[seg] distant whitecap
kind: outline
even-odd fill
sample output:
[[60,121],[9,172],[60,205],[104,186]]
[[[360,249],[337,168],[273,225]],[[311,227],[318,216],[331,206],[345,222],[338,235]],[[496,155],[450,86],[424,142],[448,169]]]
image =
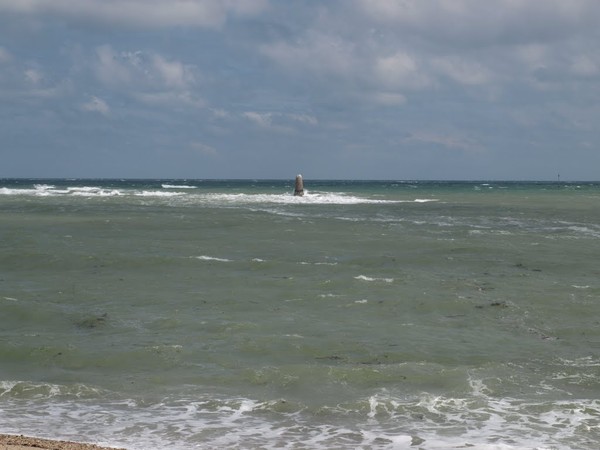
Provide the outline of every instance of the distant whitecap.
[[194,189],[198,188],[196,186],[184,185],[177,185],[165,184],[161,184],[162,188],[167,189]]
[[200,255],[202,256],[197,256],[193,258],[205,261],[210,261],[227,262],[231,262],[232,260],[224,258],[213,257],[204,255]]
[[360,275],[355,277],[354,278],[358,280],[373,282],[374,281],[382,281],[387,283],[391,283],[395,280],[392,278],[383,278],[369,277],[364,275]]

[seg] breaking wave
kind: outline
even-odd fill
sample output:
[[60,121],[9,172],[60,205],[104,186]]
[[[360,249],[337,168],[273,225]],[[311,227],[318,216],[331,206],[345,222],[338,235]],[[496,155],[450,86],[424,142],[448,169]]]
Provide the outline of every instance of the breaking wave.
[[114,394],[80,386],[47,385],[23,382],[4,382],[0,384],[0,412],[3,417],[0,432],[76,440],[87,439],[103,445],[123,446],[132,450],[155,448],[186,449],[192,447],[215,448],[283,448],[306,449],[351,448],[401,449],[406,448],[440,449],[453,448],[472,448],[492,450],[592,448],[598,437],[599,400],[579,399],[558,402],[488,397],[481,380],[472,380],[472,392],[463,398],[426,393],[410,398],[393,395],[385,389],[364,398],[327,407],[314,407],[288,399],[259,400],[241,397],[225,398],[211,397],[204,394],[150,402],[133,399],[115,398]]
[[439,199],[392,200],[368,197],[339,192],[325,192],[305,190],[305,196],[294,196],[291,192],[277,193],[210,192],[198,192],[198,186],[174,184],[162,184],[158,187],[137,188],[114,186],[61,186],[40,183],[29,187],[0,187],[0,195],[9,196],[54,197],[113,198],[123,199],[143,197],[172,199],[180,204],[221,205],[243,205],[266,204],[289,205],[320,205],[324,204],[337,205],[419,203],[435,202]]

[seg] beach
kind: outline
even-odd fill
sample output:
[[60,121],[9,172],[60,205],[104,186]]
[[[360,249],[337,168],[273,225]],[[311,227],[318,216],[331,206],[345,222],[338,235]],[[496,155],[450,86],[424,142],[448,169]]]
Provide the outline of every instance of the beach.
[[123,449],[117,449],[110,447],[103,447],[92,444],[52,440],[42,439],[24,436],[6,435],[0,435],[0,450],[25,450],[35,448],[35,449],[54,450],[125,450]]

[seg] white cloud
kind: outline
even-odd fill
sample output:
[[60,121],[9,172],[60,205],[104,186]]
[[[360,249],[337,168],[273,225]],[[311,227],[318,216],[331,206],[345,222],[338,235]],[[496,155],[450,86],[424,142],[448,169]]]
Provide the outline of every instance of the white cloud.
[[220,119],[228,118],[230,115],[231,114],[227,111],[223,109],[219,108],[218,108],[211,109],[211,113],[212,111],[214,117]]
[[187,91],[161,91],[157,92],[132,92],[131,96],[137,100],[147,105],[154,106],[162,106],[177,107],[182,106],[194,108],[203,108],[206,106],[204,100]]
[[479,152],[483,150],[482,145],[470,138],[462,135],[452,134],[443,134],[428,131],[424,132],[415,132],[405,139],[405,142],[411,142],[429,144],[434,144],[444,148],[469,152]]
[[107,87],[137,100],[147,105],[159,106],[203,108],[207,105],[192,89],[195,82],[195,78],[192,68],[179,61],[168,59],[158,54],[139,51],[126,51],[118,52],[108,45],[103,45],[96,49],[92,69],[97,79]]
[[[272,41],[259,47],[261,53],[286,71],[286,76],[299,81],[299,86],[313,88],[330,103],[358,101],[385,106],[398,106],[416,99],[425,91],[475,96],[487,103],[500,101],[505,93],[518,86],[536,96],[543,90],[573,90],[572,83],[600,74],[600,60],[596,50],[599,33],[600,2],[596,0],[499,0],[492,2],[477,0],[355,0],[341,3],[326,2],[300,27],[290,27],[290,32],[278,34]],[[466,88],[457,91],[456,84]]]
[[213,157],[218,156],[218,154],[217,150],[213,147],[209,145],[199,142],[195,141],[197,142],[192,142],[189,144],[189,148],[195,152],[199,153],[203,155]]
[[406,102],[406,98],[403,94],[392,92],[375,92],[372,97],[372,99],[375,103],[386,106],[398,106],[403,104]]
[[354,0],[357,7],[378,24],[391,26],[402,29],[404,33],[415,34],[422,38],[448,44],[452,42],[467,46],[476,46],[493,42],[496,45],[519,43],[531,43],[549,40],[554,40],[557,36],[580,32],[583,29],[592,29],[598,27],[596,18],[600,12],[600,4],[595,0],[497,0],[493,1],[467,0]]
[[104,100],[95,96],[92,96],[89,101],[82,104],[81,109],[88,112],[96,112],[101,114],[105,116],[108,116],[110,112],[110,108]]
[[110,45],[104,45],[97,48],[93,67],[96,77],[105,84],[114,87],[118,87],[142,89],[147,88],[171,90],[184,90],[190,87],[195,81],[192,69],[179,61],[168,59],[161,55],[139,51],[129,52],[116,52]]
[[249,111],[243,113],[243,117],[244,117],[260,127],[267,128],[272,125],[272,113],[262,113]]
[[457,57],[441,57],[435,58],[432,62],[433,67],[441,74],[448,77],[458,83],[466,85],[480,85],[488,83],[493,80],[493,73],[481,63]]
[[104,45],[96,48],[96,55],[97,59],[94,65],[95,74],[100,81],[108,85],[127,85],[133,81],[133,65],[126,60],[131,58],[125,58],[114,51],[110,45]]
[[377,77],[383,85],[389,88],[402,88],[419,89],[432,86],[433,82],[427,73],[420,68],[415,58],[404,52],[399,51],[392,55],[378,58],[375,64],[375,72]]
[[12,58],[11,54],[5,48],[1,46],[0,47],[0,64],[9,62]]
[[54,15],[68,20],[107,24],[112,25],[157,28],[178,26],[219,27],[225,23],[229,15],[250,16],[258,14],[267,7],[267,0],[173,0],[169,1],[159,0],[74,0],[0,0],[0,12],[7,12],[28,15]]
[[314,126],[318,126],[318,119],[312,115],[295,113],[271,112],[263,112],[247,111],[242,114],[243,117],[257,126],[261,128],[267,128],[272,131],[283,132],[292,132],[293,128],[289,122],[300,124]]
[[[390,54],[387,48],[381,48],[372,42],[364,43],[360,39],[356,41],[335,34],[331,25],[329,31],[309,30],[293,42],[277,42],[261,47],[262,53],[284,68],[293,76],[300,76],[304,82],[329,85],[334,95],[342,95],[349,99],[362,98],[380,105],[395,106],[406,103],[406,97],[402,91],[423,89],[436,86],[436,80],[426,71],[426,66],[420,63],[415,56],[401,50],[397,50]],[[360,86],[361,92],[353,91]]]
[[357,61],[354,54],[354,44],[335,35],[313,30],[309,31],[294,43],[278,42],[262,46],[260,50],[263,54],[285,67],[303,74],[307,72],[319,74],[331,74],[339,76],[349,75],[356,67]]
[[534,43],[531,44],[521,45],[514,47],[514,56],[517,60],[518,63],[523,64],[529,69],[534,69],[545,65],[551,56],[550,53],[550,48],[546,45]]
[[169,61],[159,55],[154,55],[152,59],[153,67],[166,84],[167,86],[177,88],[184,88],[193,80],[193,76],[180,61]]
[[574,58],[572,63],[571,68],[572,73],[578,76],[585,77],[592,77],[596,76],[600,74],[600,60],[596,60],[590,56],[586,55],[579,55]]
[[43,79],[43,75],[40,70],[34,69],[26,69],[24,73],[25,79],[30,83],[34,85],[38,85],[42,80]]
[[311,115],[305,114],[287,114],[287,117],[292,120],[298,122],[314,126],[318,125],[318,121],[317,118]]

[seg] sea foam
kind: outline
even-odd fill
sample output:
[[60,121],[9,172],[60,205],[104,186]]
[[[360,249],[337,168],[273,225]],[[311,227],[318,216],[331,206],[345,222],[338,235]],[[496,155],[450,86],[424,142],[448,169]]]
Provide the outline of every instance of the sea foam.
[[[385,389],[352,403],[342,402],[336,406],[314,409],[304,404],[284,399],[260,400],[245,397],[233,398],[216,398],[201,394],[188,398],[165,398],[158,402],[113,398],[109,392],[87,392],[90,398],[61,397],[66,387],[55,385],[30,385],[40,393],[38,397],[28,397],[27,401],[6,393],[6,387],[13,394],[17,385],[25,389],[24,382],[15,382],[11,387],[5,382],[0,384],[2,423],[0,433],[26,434],[63,439],[80,440],[83,435],[99,444],[125,447],[131,450],[158,448],[182,450],[192,447],[215,448],[293,448],[304,449],[357,448],[392,449],[415,448],[438,449],[467,447],[487,450],[556,449],[586,448],[598,438],[597,426],[600,404],[599,400],[577,399],[556,403],[509,398],[493,398],[481,393],[473,398],[450,397],[425,393],[415,397],[394,396]],[[587,439],[574,431],[583,427],[589,428]]]

